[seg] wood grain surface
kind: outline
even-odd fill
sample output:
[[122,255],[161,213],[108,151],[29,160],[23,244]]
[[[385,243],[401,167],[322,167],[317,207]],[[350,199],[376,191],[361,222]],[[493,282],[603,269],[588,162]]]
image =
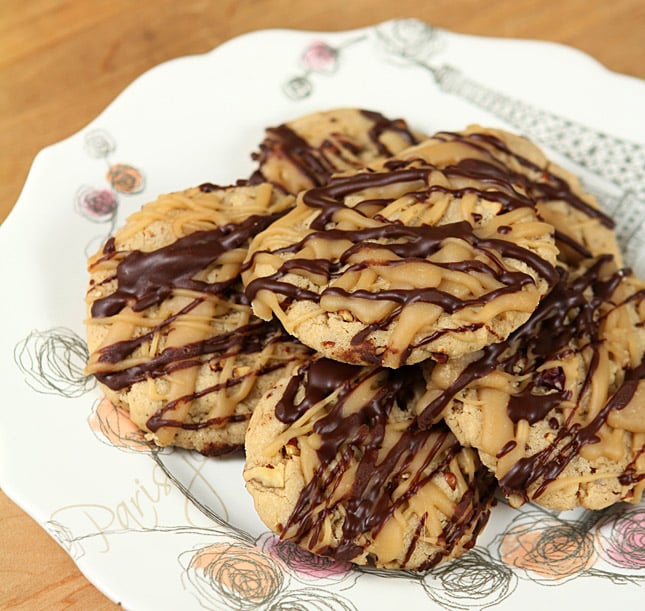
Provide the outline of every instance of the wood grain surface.
[[[0,222],[9,214],[18,196],[37,151],[74,133],[91,121],[126,85],[150,67],[177,56],[205,52],[232,37],[253,30],[277,27],[327,31],[353,29],[396,17],[414,17],[457,32],[491,36],[540,39],[567,44],[588,53],[611,70],[645,78],[645,4],[642,0],[369,0],[181,0],[0,0]],[[113,609],[118,607],[87,582],[64,551],[30,518],[0,491],[0,609]]]

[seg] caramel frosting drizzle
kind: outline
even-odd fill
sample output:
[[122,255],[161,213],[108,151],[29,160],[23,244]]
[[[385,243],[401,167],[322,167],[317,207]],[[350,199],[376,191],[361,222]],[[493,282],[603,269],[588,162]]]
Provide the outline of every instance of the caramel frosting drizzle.
[[494,162],[501,162],[505,167],[511,182],[520,186],[534,202],[541,217],[555,227],[555,236],[560,252],[559,260],[576,265],[580,260],[608,253],[614,256],[618,265],[622,264],[621,253],[613,231],[616,223],[603,212],[593,196],[584,190],[577,177],[547,159],[538,147],[522,137],[495,129],[473,126],[461,132],[439,132],[432,137],[432,141],[449,142],[458,142]]
[[413,568],[422,570],[435,565],[458,549],[469,549],[487,520],[494,490],[491,477],[476,459],[472,450],[462,448],[447,428],[440,424],[427,431],[419,427],[414,412],[423,402],[424,379],[418,367],[405,367],[398,370],[358,367],[320,358],[307,362],[289,382],[275,409],[275,416],[286,425],[283,433],[269,444],[278,452],[286,445],[296,445],[302,457],[314,448],[316,463],[306,469],[306,482],[287,521],[281,529],[281,536],[294,541],[321,555],[354,562],[406,567],[415,554],[422,553],[423,559],[415,558]]
[[[88,295],[90,318],[87,325],[107,328],[100,343],[92,352],[87,368],[117,401],[126,400],[123,393],[136,384],[148,384],[148,398],[158,406],[141,426],[156,434],[156,439],[162,446],[172,442],[176,431],[224,427],[227,423],[248,420],[252,409],[238,407],[251,393],[258,378],[275,370],[287,368],[309,353],[276,323],[262,321],[253,316],[238,276],[251,238],[277,218],[290,203],[283,196],[277,197],[270,186],[220,187],[205,183],[199,188],[165,196],[143,207],[89,262],[93,280]],[[205,387],[198,386],[201,370],[210,384]]]
[[[293,122],[267,128],[265,140],[260,144],[260,150],[251,157],[260,165],[250,178],[251,185],[261,182],[272,182],[294,194],[303,188],[326,185],[333,173],[353,168],[361,168],[368,162],[379,156],[386,158],[406,147],[418,143],[417,135],[411,131],[406,122],[400,119],[389,119],[380,113],[364,109],[339,109],[311,117],[307,116]],[[298,132],[308,123],[311,130],[317,120],[322,124],[323,132],[319,137],[308,137]],[[332,122],[329,117],[332,113],[338,115]],[[338,125],[338,122],[347,122],[347,125]]]
[[[496,461],[496,470],[502,491],[516,504],[541,498],[546,493],[566,485],[575,488],[580,484],[609,478],[617,481],[622,487],[616,494],[623,500],[638,501],[645,485],[645,404],[642,399],[645,388],[645,335],[643,331],[645,316],[645,284],[633,277],[629,270],[616,268],[610,255],[603,255],[573,272],[560,268],[560,280],[529,320],[504,342],[486,347],[468,362],[455,377],[450,375],[447,366],[439,365],[432,374],[430,383],[439,385],[441,391],[420,416],[420,426],[429,426],[456,402],[474,402],[481,407],[481,433],[473,444]],[[575,472],[570,469],[579,456],[590,461],[603,457],[619,467],[594,467],[593,472]],[[531,436],[532,427],[541,434]],[[445,378],[454,378],[446,385]]]
[[[485,344],[506,337],[511,329],[493,329],[490,321],[507,320],[510,311],[526,319],[544,293],[558,280],[553,265],[555,257],[551,227],[536,219],[533,201],[520,189],[515,188],[501,165],[470,157],[447,163],[432,156],[452,158],[464,153],[463,146],[450,144],[429,147],[428,159],[386,160],[381,168],[332,177],[327,185],[309,190],[300,195],[295,209],[258,236],[251,246],[251,255],[243,275],[247,294],[258,316],[269,318],[271,310],[291,333],[299,337],[298,326],[284,314],[295,301],[308,301],[317,304],[320,312],[332,312],[362,324],[351,340],[364,362],[394,366],[408,363],[413,350],[446,337],[487,329]],[[385,354],[376,353],[369,336],[384,330],[395,331]],[[452,320],[433,324],[445,313]],[[437,346],[434,357],[441,359],[443,349]]]

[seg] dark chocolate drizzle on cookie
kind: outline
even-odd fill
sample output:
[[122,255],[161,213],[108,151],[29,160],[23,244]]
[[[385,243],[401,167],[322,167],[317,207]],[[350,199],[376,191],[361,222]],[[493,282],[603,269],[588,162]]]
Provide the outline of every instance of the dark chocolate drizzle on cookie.
[[[527,489],[535,483],[540,482],[532,496],[535,499],[545,492],[550,483],[556,480],[566,467],[585,445],[599,442],[597,432],[604,426],[611,411],[622,409],[631,401],[639,382],[645,378],[645,361],[635,368],[627,370],[622,384],[614,395],[591,421],[584,426],[576,424],[560,429],[552,443],[545,449],[531,456],[520,459],[500,480],[500,486],[506,495],[515,494],[528,501]],[[645,478],[645,472],[636,473],[633,464],[634,460],[617,478],[623,486],[633,486]]]
[[[413,393],[423,389],[423,376],[417,367],[386,370],[352,366],[325,359],[316,359],[302,366],[298,375],[291,379],[276,409],[276,417],[287,424],[293,423],[308,409],[336,391],[337,398],[313,427],[321,441],[318,453],[320,465],[312,480],[305,485],[280,536],[315,549],[317,554],[347,561],[356,558],[392,517],[397,508],[403,505],[436,475],[452,476],[450,462],[463,449],[442,423],[429,430],[420,429],[413,415],[400,437],[385,456],[379,457],[391,413],[395,406],[413,411]],[[471,547],[487,521],[493,498],[494,484],[490,474],[481,466],[472,477],[467,489],[444,528],[440,537],[441,549],[425,560],[419,570],[429,569],[450,554],[456,545]],[[341,540],[335,545],[316,547],[325,519],[337,509],[339,504],[344,508]],[[330,497],[353,460],[357,460],[350,490],[333,504]],[[363,383],[371,385],[374,391],[366,402],[349,414],[344,413],[346,402],[356,400],[355,390]],[[424,519],[411,538],[402,565],[406,565],[419,543]],[[402,478],[408,478],[409,487],[406,493],[395,499],[390,495]],[[409,471],[413,457],[422,451],[427,452],[426,458],[416,471]]]
[[[97,300],[92,304],[91,313],[94,318],[110,317],[119,313],[126,305],[130,305],[135,312],[157,305],[170,296],[175,288],[191,289],[211,294],[221,293],[238,279],[236,277],[221,283],[211,283],[194,279],[195,275],[215,262],[224,252],[247,245],[251,237],[260,232],[276,219],[279,215],[254,215],[237,224],[232,223],[210,230],[198,231],[185,236],[166,246],[150,252],[135,250],[128,253],[118,265],[116,274],[117,288],[112,294]],[[112,248],[104,253],[115,253]]]
[[[158,304],[172,295],[176,288],[192,289],[204,295],[215,295],[227,302],[249,307],[238,274],[223,282],[210,282],[193,278],[217,262],[218,257],[229,250],[247,246],[251,238],[275,220],[279,215],[251,216],[238,224],[232,223],[209,230],[191,233],[166,246],[150,252],[129,251],[118,264],[115,273],[116,288],[111,294],[94,302],[91,309],[92,317],[107,318],[118,315],[127,304],[137,313]],[[98,381],[115,392],[145,380],[162,377],[176,371],[236,355],[249,355],[259,353],[268,345],[276,343],[298,343],[275,322],[267,322],[252,318],[250,323],[234,330],[218,333],[213,326],[213,335],[203,340],[179,347],[169,347],[142,363],[125,368],[119,365],[156,334],[170,328],[177,318],[188,313],[204,299],[197,297],[189,302],[183,309],[168,317],[149,331],[131,339],[107,345],[98,351],[98,362],[105,366],[105,370],[94,374]],[[207,394],[240,384],[250,376],[261,376],[290,364],[287,358],[280,361],[272,361],[229,379],[224,385],[213,386],[169,402],[148,420],[147,427],[153,432],[162,427],[174,427],[186,430],[223,426],[227,423],[249,418],[250,414],[230,416],[196,422],[183,422],[169,416],[179,403],[191,401]],[[100,262],[120,255],[113,238],[106,242]],[[218,188],[207,183],[199,188],[205,192]]]
[[[533,207],[534,202],[514,189],[500,169],[486,162],[468,159],[442,170],[449,175],[475,178],[486,182],[487,189],[464,188],[451,190],[437,185],[426,186],[434,166],[423,164],[419,168],[414,160],[394,160],[385,163],[387,171],[360,172],[353,175],[333,177],[327,185],[305,191],[302,202],[319,213],[310,225],[314,231],[297,243],[275,250],[276,254],[298,253],[309,240],[348,241],[353,244],[338,261],[308,260],[296,257],[286,260],[275,273],[254,279],[246,286],[246,294],[252,302],[260,290],[267,290],[282,297],[288,303],[294,300],[307,300],[319,302],[322,297],[331,295],[378,301],[388,300],[397,304],[393,312],[382,320],[371,324],[353,337],[352,344],[359,347],[374,330],[387,328],[406,305],[420,302],[436,304],[449,313],[468,307],[484,305],[504,294],[519,292],[523,286],[536,282],[526,273],[508,271],[499,258],[505,257],[523,261],[552,287],[557,281],[557,273],[552,265],[534,253],[502,237],[507,234],[500,232],[500,238],[480,238],[471,224],[464,221],[435,226],[408,226],[395,222],[384,222],[380,226],[354,230],[327,229],[336,213],[345,208],[345,198],[366,189],[376,189],[395,184],[411,185],[409,193],[423,202],[435,191],[449,192],[459,198],[470,192],[501,205],[500,214],[522,207]],[[292,271],[327,277],[329,281],[351,269],[347,261],[354,252],[373,247],[392,252],[405,261],[425,259],[441,248],[445,240],[457,238],[488,257],[489,264],[474,260],[463,262],[456,261],[438,264],[445,268],[456,271],[475,271],[492,276],[504,286],[472,299],[462,299],[436,288],[382,290],[377,293],[366,290],[347,291],[331,287],[324,288],[320,293],[304,289],[282,279]],[[373,364],[380,364],[379,356],[366,349],[364,357],[371,356]],[[370,200],[371,204],[385,206],[391,200]],[[380,263],[392,266],[401,263],[395,260]],[[257,252],[246,265],[252,265]],[[352,210],[360,212],[358,205]]]
[[[332,134],[333,140],[327,138],[317,147],[313,146],[286,123],[273,127],[267,128],[265,140],[260,144],[260,151],[252,155],[253,159],[259,163],[259,167],[249,179],[250,185],[268,181],[262,170],[263,164],[273,157],[288,159],[291,164],[316,187],[326,184],[333,173],[340,169],[334,158],[343,160],[346,166],[356,167],[355,157],[361,152],[356,144],[338,133]],[[418,143],[417,138],[402,119],[392,120],[377,112],[366,110],[360,110],[361,114],[369,119],[372,124],[367,134],[378,154],[388,158],[392,153],[383,141],[382,136],[388,132],[398,134],[411,145]],[[351,157],[344,155],[345,150],[349,152]]]
[[[565,389],[564,371],[559,367],[540,371],[543,364],[573,350],[591,350],[586,373],[579,394],[578,404],[573,411],[580,409],[580,404],[588,390],[598,364],[599,328],[602,321],[599,309],[602,304],[610,302],[617,287],[630,272],[624,269],[613,271],[612,256],[606,255],[599,258],[583,273],[576,277],[559,268],[560,280],[527,322],[502,342],[488,346],[481,351],[478,358],[465,367],[444,393],[427,406],[419,419],[421,427],[430,427],[461,391],[495,370],[531,376],[523,388],[508,398],[507,415],[514,424],[524,419],[530,424],[547,419],[560,404],[571,399],[571,393]],[[584,445],[598,442],[597,432],[606,422],[610,411],[624,408],[632,399],[639,381],[645,377],[645,361],[638,366],[625,371],[623,381],[601,411],[585,427],[568,421],[556,426],[557,433],[549,446],[542,451],[522,459],[500,480],[501,489],[509,496],[516,495],[528,501],[527,489],[540,482],[531,498],[538,498],[550,483],[558,477]],[[645,291],[639,291],[629,296],[628,301],[645,300]],[[497,457],[502,456],[514,447],[507,444]],[[621,476],[626,481],[628,473]]]
[[589,217],[596,219],[604,226],[611,229],[615,226],[614,220],[596,207],[590,205],[573,192],[567,181],[512,150],[499,138],[491,134],[483,133],[460,133],[443,131],[438,133],[433,137],[440,140],[451,140],[466,144],[480,151],[487,151],[487,146],[492,148],[516,160],[520,166],[539,176],[539,180],[531,180],[524,174],[506,169],[507,173],[515,184],[521,185],[533,200],[537,202],[548,200],[562,200],[572,207],[582,212]]
[[[225,358],[234,355],[259,353],[267,344],[283,341],[295,341],[282,330],[277,323],[254,320],[250,323],[233,331],[226,332],[183,346],[166,348],[157,355],[140,364],[124,369],[116,369],[108,372],[95,374],[97,380],[112,390],[120,390],[147,379],[159,378],[178,370],[198,365],[209,357]],[[116,365],[132,354],[137,347],[152,337],[153,331],[130,340],[116,343],[101,349],[99,362]],[[162,326],[155,328],[156,332],[171,324],[176,316],[165,320]],[[244,377],[237,377],[229,385],[240,383]],[[255,374],[260,374],[265,370],[259,369]]]

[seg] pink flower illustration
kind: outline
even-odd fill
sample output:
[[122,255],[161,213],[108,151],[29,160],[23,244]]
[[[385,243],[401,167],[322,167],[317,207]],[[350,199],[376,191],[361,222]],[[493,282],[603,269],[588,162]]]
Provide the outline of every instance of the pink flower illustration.
[[603,559],[615,566],[627,569],[645,569],[645,507],[641,506],[629,509],[620,508],[620,512],[611,512],[599,521],[596,527],[599,553]]
[[109,221],[114,215],[118,206],[116,197],[113,191],[109,189],[96,189],[92,187],[83,187],[77,192],[76,203],[76,209],[81,215],[90,220],[96,222],[102,222]]
[[265,533],[258,538],[257,545],[266,553],[278,559],[292,571],[303,577],[315,580],[344,578],[350,572],[352,565],[349,563],[336,561],[316,555],[289,541],[283,541],[273,533]]
[[302,61],[306,68],[312,71],[330,73],[335,71],[337,67],[338,52],[328,44],[322,41],[315,41],[307,47],[303,55]]

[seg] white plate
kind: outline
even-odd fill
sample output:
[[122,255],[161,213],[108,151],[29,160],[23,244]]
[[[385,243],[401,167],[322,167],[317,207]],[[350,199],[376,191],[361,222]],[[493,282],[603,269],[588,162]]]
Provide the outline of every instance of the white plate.
[[185,452],[153,451],[101,397],[91,380],[83,378],[85,258],[124,217],[159,194],[209,181],[225,185],[251,173],[250,154],[263,135],[263,128],[315,110],[339,106],[359,106],[406,118],[414,127],[427,131],[458,128],[474,122],[511,128],[533,137],[563,164],[577,171],[616,216],[630,262],[643,272],[640,224],[645,186],[645,82],[612,73],[576,50],[545,43],[477,38],[441,31],[415,20],[399,20],[352,32],[328,33],[262,31],[237,38],[204,55],[171,60],[141,76],[84,130],[38,154],[16,207],[0,230],[3,291],[1,323],[3,400],[0,406],[0,481],[4,489],[65,547],[88,578],[112,599],[131,609],[293,609],[340,610],[396,607],[403,600],[410,609],[544,609],[641,601],[645,576],[645,505],[621,507],[603,513],[575,512],[560,515],[531,506],[517,512],[500,503],[476,548],[461,559],[424,575],[359,570],[312,559],[270,537],[256,517],[242,483],[240,459],[216,460]]

